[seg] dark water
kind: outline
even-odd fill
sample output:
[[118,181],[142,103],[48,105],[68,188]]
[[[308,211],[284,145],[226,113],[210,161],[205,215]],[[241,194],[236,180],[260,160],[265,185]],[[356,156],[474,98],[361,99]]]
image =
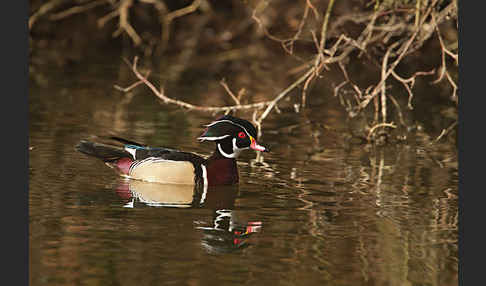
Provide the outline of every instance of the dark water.
[[[261,143],[273,149],[257,161],[255,152],[247,151],[239,159],[240,187],[210,190],[205,207],[185,207],[184,202],[169,206],[167,193],[184,193],[188,190],[175,190],[169,186],[150,186],[125,181],[100,162],[76,152],[73,146],[81,139],[109,133],[154,145],[176,148],[208,155],[213,151],[213,144],[194,140],[216,115],[183,111],[159,104],[146,88],[139,87],[131,97],[114,90],[112,85],[121,82],[128,83],[129,70],[118,62],[110,64],[90,64],[63,70],[50,67],[38,67],[36,75],[31,75],[30,96],[29,206],[30,218],[30,285],[243,285],[454,285],[458,284],[458,222],[457,155],[455,147],[440,142],[432,146],[418,139],[414,146],[402,144],[383,147],[375,147],[351,143],[340,136],[345,124],[345,117],[332,98],[300,115],[287,111],[271,116],[266,123]],[[206,102],[199,94],[208,92],[204,84],[194,83],[173,92],[195,102]],[[249,119],[252,114],[236,114]],[[308,123],[309,118],[321,124]],[[322,126],[333,126],[332,132]]]

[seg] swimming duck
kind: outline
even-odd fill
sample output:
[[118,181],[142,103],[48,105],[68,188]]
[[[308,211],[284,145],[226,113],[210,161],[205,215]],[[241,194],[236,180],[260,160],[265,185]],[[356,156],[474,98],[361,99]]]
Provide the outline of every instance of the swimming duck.
[[242,150],[251,149],[262,152],[268,152],[267,148],[258,144],[256,140],[257,134],[255,127],[248,121],[229,115],[225,115],[208,124],[202,135],[197,138],[202,141],[213,141],[216,146],[211,156],[204,158],[196,154],[162,147],[152,147],[132,141],[118,137],[110,137],[114,140],[124,144],[122,147],[89,141],[82,139],[75,147],[80,152],[101,159],[110,167],[116,170],[120,175],[133,179],[168,184],[178,184],[193,185],[197,188],[201,187],[205,189],[209,186],[228,185],[238,184],[239,180],[236,159]]

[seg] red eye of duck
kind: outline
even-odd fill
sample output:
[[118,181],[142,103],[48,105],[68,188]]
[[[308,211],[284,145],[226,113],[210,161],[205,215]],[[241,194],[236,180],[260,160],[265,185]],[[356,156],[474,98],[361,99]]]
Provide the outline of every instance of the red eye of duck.
[[243,132],[239,132],[238,135],[239,138],[245,138],[246,136],[247,135]]

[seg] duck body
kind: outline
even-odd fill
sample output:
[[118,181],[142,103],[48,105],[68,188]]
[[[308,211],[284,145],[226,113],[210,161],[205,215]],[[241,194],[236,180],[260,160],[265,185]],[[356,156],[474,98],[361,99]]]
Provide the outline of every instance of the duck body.
[[236,158],[242,150],[250,148],[260,151],[268,151],[265,147],[258,145],[253,136],[256,136],[256,131],[252,124],[245,120],[226,115],[209,124],[204,132],[198,139],[216,142],[216,149],[210,157],[204,158],[196,154],[162,147],[152,147],[118,137],[109,137],[118,143],[124,143],[123,147],[83,140],[76,146],[77,150],[85,154],[101,159],[109,166],[113,168],[121,175],[133,179],[168,184],[177,184],[192,185],[205,188],[212,186],[237,184],[239,180]]

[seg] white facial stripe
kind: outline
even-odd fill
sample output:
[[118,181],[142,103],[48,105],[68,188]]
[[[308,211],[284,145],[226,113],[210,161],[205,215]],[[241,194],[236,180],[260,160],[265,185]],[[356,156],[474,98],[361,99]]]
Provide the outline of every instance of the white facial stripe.
[[202,140],[220,140],[230,136],[231,135],[222,135],[224,136],[216,137],[200,137],[197,139]]
[[207,172],[206,167],[205,165],[201,165],[202,171],[202,175],[204,183],[203,192],[202,196],[201,197],[200,204],[202,204],[205,200],[207,192],[208,186]]
[[246,128],[241,125],[229,120],[221,120],[213,122],[210,124],[206,126],[209,127],[215,124],[222,122],[227,122],[237,126],[243,129],[248,137],[249,136],[250,136],[249,132],[246,129]]

